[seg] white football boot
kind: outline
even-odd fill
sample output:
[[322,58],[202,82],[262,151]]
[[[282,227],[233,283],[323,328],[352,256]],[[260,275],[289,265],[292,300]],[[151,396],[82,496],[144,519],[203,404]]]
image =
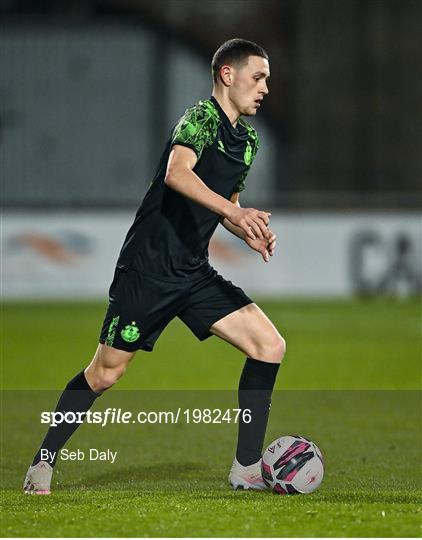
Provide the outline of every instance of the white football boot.
[[228,480],[234,490],[239,490],[243,489],[246,490],[250,489],[257,490],[265,490],[267,487],[262,477],[261,470],[261,460],[254,464],[247,466],[242,466],[235,457],[229,475]]
[[29,467],[23,485],[23,489],[26,494],[49,495],[51,491],[50,488],[53,469],[49,464],[43,461],[39,461],[36,465]]

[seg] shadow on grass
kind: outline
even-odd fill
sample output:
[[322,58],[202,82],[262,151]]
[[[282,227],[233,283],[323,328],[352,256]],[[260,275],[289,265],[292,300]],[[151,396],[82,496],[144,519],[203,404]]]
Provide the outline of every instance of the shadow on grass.
[[335,489],[322,487],[314,493],[306,495],[288,496],[283,497],[269,491],[260,492],[242,491],[232,491],[227,482],[226,474],[219,471],[209,470],[200,463],[186,462],[181,464],[165,463],[133,468],[120,468],[87,478],[74,478],[70,481],[60,485],[59,491],[82,492],[86,490],[98,491],[133,492],[147,496],[151,494],[163,494],[167,495],[172,492],[177,492],[179,496],[184,494],[188,496],[194,492],[197,499],[206,500],[226,499],[242,501],[254,498],[258,501],[265,497],[270,496],[283,505],[286,500],[295,505],[308,505],[311,501],[314,506],[329,504],[363,504],[367,503],[404,504],[420,504],[422,500],[422,491],[415,489],[375,489]]
[[87,478],[81,477],[71,480],[68,485],[71,489],[80,487],[98,489],[122,490],[145,489],[149,491],[156,491],[165,490],[166,486],[172,486],[172,489],[189,490],[191,486],[200,483],[208,482],[217,484],[219,480],[215,472],[208,471],[202,464],[187,462],[185,463],[166,463],[142,466],[119,468],[96,475],[91,475]]

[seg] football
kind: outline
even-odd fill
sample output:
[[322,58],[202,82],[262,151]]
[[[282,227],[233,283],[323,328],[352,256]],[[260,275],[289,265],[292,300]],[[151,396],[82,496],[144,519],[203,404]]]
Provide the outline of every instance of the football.
[[310,493],[314,491],[318,488],[322,481],[324,473],[324,464],[321,452],[316,444],[302,436],[284,436],[275,440],[268,446],[263,455],[261,464],[262,474],[265,484],[279,494],[283,495],[288,494]]

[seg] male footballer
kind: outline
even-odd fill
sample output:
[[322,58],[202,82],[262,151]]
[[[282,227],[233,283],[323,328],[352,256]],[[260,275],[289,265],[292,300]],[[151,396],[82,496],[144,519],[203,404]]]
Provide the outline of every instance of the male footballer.
[[[285,349],[285,342],[267,316],[242,290],[223,278],[208,263],[208,243],[219,223],[261,255],[266,263],[273,254],[277,236],[268,228],[270,213],[240,206],[239,195],[244,188],[247,175],[258,149],[259,140],[256,131],[241,116],[255,116],[268,92],[267,83],[270,74],[268,56],[260,46],[244,39],[232,39],[222,44],[214,55],[212,62],[213,89],[211,97],[189,108],[175,126],[166,145],[154,178],[129,230],[119,256],[109,295],[109,303],[96,352],[91,363],[68,383],[58,402],[56,411],[86,413],[98,397],[121,377],[138,349],[150,352],[166,325],[178,316],[201,341],[215,334],[247,355],[239,384],[239,408],[251,410],[252,422],[240,422],[236,454],[228,480],[234,489],[265,489],[260,470],[261,453],[267,424],[272,390]],[[24,483],[26,493],[49,494],[55,459],[44,460],[43,455],[56,456],[79,425],[63,423],[49,429],[28,470]]]

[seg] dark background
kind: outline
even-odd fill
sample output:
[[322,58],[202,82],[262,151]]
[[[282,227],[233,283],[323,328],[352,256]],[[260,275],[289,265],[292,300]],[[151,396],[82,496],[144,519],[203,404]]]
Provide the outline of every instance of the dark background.
[[[8,139],[22,129],[21,145],[12,158],[2,157],[3,199],[6,207],[37,206],[45,207],[112,206],[130,207],[139,204],[130,193],[142,193],[149,182],[171,122],[178,120],[168,111],[172,100],[172,86],[167,77],[172,63],[172,51],[180,46],[196,55],[207,70],[212,54],[220,43],[232,37],[244,37],[262,44],[270,55],[271,75],[270,92],[260,114],[273,143],[271,154],[272,166],[264,175],[260,201],[284,209],[415,209],[421,207],[421,148],[422,43],[421,36],[422,2],[418,0],[213,0],[199,2],[195,0],[129,0],[45,1],[1,0],[2,35],[10,41],[1,54],[0,95],[1,100],[0,151],[5,150]],[[77,171],[70,178],[60,181],[49,163],[62,146],[58,167],[73,169],[79,155],[68,156],[64,139],[70,122],[59,118],[60,131],[25,135],[26,112],[23,100],[14,99],[19,83],[10,84],[8,73],[13,65],[17,72],[23,54],[30,64],[31,46],[16,54],[28,36],[63,33],[73,44],[80,41],[80,50],[84,50],[84,34],[101,33],[103,42],[115,30],[147,36],[152,58],[143,75],[149,82],[149,96],[144,106],[151,112],[148,143],[141,132],[145,156],[141,161],[148,164],[143,171],[131,157],[137,150],[128,151],[128,158],[114,161],[109,183],[104,172],[82,179]],[[69,59],[66,85],[75,84],[93,69],[90,58],[81,55]],[[37,77],[41,72],[45,88],[55,68],[47,61],[36,67]],[[33,153],[34,164],[22,169],[19,156],[25,161],[28,151]],[[72,105],[64,102],[59,106],[72,115]],[[41,180],[34,180],[38,164],[42,169]],[[84,196],[82,187],[88,183],[94,187]],[[120,89],[123,94],[129,82],[122,80]],[[111,73],[116,64],[110,57],[109,68]],[[24,85],[32,84],[28,73]],[[73,181],[75,186],[74,192],[68,187]],[[100,148],[97,159],[102,160]]]

